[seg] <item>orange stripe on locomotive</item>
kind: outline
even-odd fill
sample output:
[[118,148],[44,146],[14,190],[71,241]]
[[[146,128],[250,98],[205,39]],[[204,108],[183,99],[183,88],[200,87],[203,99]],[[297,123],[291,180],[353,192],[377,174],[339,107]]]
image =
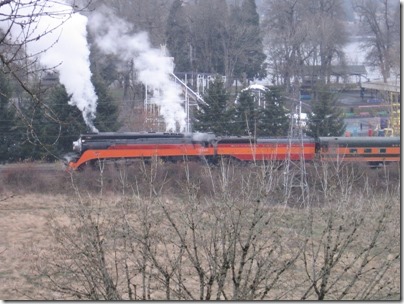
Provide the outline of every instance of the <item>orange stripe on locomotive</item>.
[[299,160],[302,158],[305,160],[313,160],[315,156],[315,143],[313,142],[300,143],[296,142],[290,143],[279,143],[275,142],[271,143],[255,144],[218,144],[217,155],[222,156],[229,156],[244,161],[251,161],[272,160],[276,161],[289,159],[292,160]]
[[206,156],[213,155],[213,148],[206,148],[199,144],[179,144],[173,145],[161,144],[163,145],[155,144],[146,145],[142,144],[143,145],[120,145],[112,146],[106,149],[93,149],[87,150],[83,153],[78,161],[74,163],[70,163],[69,165],[72,169],[76,169],[87,162],[100,159],[145,158],[158,157],[171,157],[194,156]]

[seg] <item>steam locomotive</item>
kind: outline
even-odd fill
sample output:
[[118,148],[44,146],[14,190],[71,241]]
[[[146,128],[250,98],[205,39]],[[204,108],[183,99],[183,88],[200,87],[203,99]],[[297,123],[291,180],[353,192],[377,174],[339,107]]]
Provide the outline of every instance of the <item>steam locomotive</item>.
[[221,157],[226,157],[243,161],[269,161],[300,160],[311,161],[315,159],[330,161],[341,161],[366,162],[373,166],[391,162],[400,162],[400,137],[321,137],[317,139],[311,138],[256,138],[248,136],[217,136],[211,133],[174,133],[152,132],[103,132],[82,134],[78,140],[73,143],[74,155],[69,155],[67,162],[69,168],[74,170],[79,168],[88,162],[99,160],[118,159],[150,159],[154,157],[158,157],[164,160],[173,161],[186,159],[198,159],[203,158],[211,162],[215,162]]

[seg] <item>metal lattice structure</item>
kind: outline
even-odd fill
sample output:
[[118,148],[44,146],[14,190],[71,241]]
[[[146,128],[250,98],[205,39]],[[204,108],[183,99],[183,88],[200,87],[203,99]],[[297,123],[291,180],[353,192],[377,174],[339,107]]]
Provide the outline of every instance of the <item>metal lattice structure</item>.
[[[181,97],[181,104],[183,104],[186,115],[186,123],[185,130],[177,130],[179,131],[192,132],[192,122],[191,124],[194,109],[197,108],[199,103],[204,103],[204,101],[200,95],[194,91],[183,81],[175,75],[171,73],[170,78],[175,84],[180,86],[182,92]],[[144,107],[146,115],[146,122],[152,126],[153,131],[165,131],[165,125],[163,117],[160,114],[160,110],[159,106],[154,103],[152,99],[158,98],[159,94],[160,94],[159,90],[149,88],[145,85],[145,92]]]

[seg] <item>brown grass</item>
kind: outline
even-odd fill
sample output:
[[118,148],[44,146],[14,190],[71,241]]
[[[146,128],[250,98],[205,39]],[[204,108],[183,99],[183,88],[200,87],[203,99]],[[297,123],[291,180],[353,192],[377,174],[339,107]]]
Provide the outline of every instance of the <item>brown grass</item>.
[[3,192],[0,196],[0,229],[2,236],[0,240],[0,298],[6,300],[13,300],[28,299],[34,291],[31,287],[27,286],[24,278],[28,271],[32,258],[30,254],[34,248],[38,251],[47,250],[52,241],[46,227],[46,218],[54,208],[61,208],[66,202],[66,197],[61,195],[37,194],[23,194],[11,195]]
[[[63,170],[59,164],[50,165],[24,164],[0,168],[0,229],[2,236],[0,240],[0,299],[11,300],[36,299],[52,298],[53,295],[37,288],[30,284],[31,268],[34,252],[37,256],[48,251],[52,244],[53,240],[47,225],[47,221],[55,209],[62,209],[74,196],[73,178],[75,185],[84,196],[93,197],[99,194],[102,186],[104,200],[116,201],[123,189],[129,193],[136,193],[143,197],[149,197],[148,181],[143,178],[139,172],[150,167],[144,167],[139,163],[135,163],[128,166],[106,166],[101,177],[99,170],[87,168],[80,172],[75,172],[71,175]],[[186,183],[185,164],[166,164],[156,173],[156,184],[162,183],[165,179],[164,195],[179,202]],[[192,173],[190,178],[192,184],[197,185],[199,196],[206,196],[213,191],[212,182],[206,167],[193,163],[189,166]],[[388,183],[397,184],[400,178],[399,169],[393,166],[386,181],[384,170],[367,170],[372,190],[379,191],[385,189]],[[287,234],[293,234],[294,226],[299,224],[299,220],[303,221],[298,209],[282,209],[283,207],[274,205],[272,210],[280,210],[285,213],[280,227]],[[235,189],[240,185],[240,178],[247,168],[236,168],[233,173],[236,178],[233,181]],[[395,287],[399,281],[400,272],[398,268],[394,273],[398,276],[392,280]],[[155,296],[164,299],[164,292],[156,292]],[[355,187],[363,187],[359,179]],[[304,274],[301,268],[295,273]],[[173,200],[172,209],[176,205]],[[289,284],[286,279],[283,284]],[[290,219],[297,222],[288,222]],[[307,168],[310,175],[311,169]],[[296,264],[301,267],[301,262]],[[296,294],[296,300],[300,295]]]

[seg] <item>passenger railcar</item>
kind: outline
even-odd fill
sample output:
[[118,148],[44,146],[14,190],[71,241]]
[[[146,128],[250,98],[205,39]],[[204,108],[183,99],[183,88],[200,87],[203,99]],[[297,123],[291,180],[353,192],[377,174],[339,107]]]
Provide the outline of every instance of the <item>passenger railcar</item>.
[[328,161],[339,161],[362,162],[367,162],[371,165],[378,165],[391,162],[400,162],[400,137],[320,137],[318,140],[318,147],[317,152],[321,159]]

